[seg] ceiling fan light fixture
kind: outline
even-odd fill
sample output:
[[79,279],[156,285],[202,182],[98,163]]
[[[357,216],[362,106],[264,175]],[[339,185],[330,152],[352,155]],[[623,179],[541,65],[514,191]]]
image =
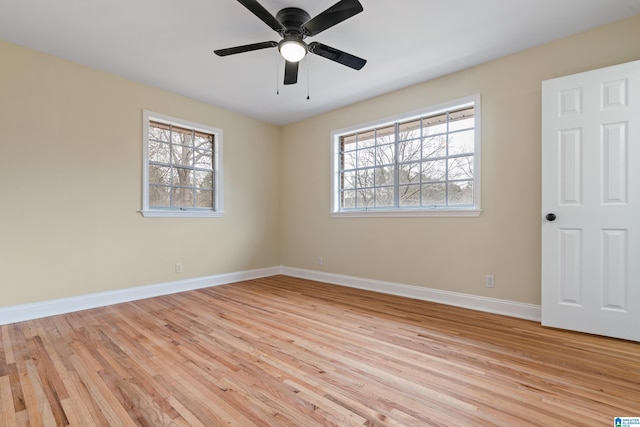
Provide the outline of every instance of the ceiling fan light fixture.
[[301,41],[297,39],[284,39],[279,43],[278,48],[280,53],[284,58],[286,60],[290,62],[298,62],[305,57],[307,52],[307,48],[305,44]]
[[315,41],[308,44],[303,41],[307,37],[313,37],[326,30],[354,16],[363,11],[363,7],[358,0],[340,0],[332,6],[312,18],[305,10],[295,7],[286,7],[282,9],[274,16],[261,5],[260,0],[236,0],[243,6],[277,33],[282,38],[280,42],[272,41],[261,42],[214,50],[215,55],[225,56],[271,48],[278,47],[278,53],[285,59],[284,76],[284,84],[289,85],[297,83],[299,63],[307,54],[311,53],[359,71],[368,61],[327,45]]

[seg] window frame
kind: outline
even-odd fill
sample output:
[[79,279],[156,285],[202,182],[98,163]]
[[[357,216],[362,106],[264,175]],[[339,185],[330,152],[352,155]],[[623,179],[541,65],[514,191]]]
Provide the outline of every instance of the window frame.
[[[482,213],[481,204],[481,98],[480,94],[473,95],[398,115],[333,131],[331,135],[331,216],[336,217],[477,217]],[[342,209],[340,205],[341,157],[340,138],[351,133],[370,131],[429,116],[436,115],[455,110],[470,105],[474,105],[474,117],[473,190],[473,205],[453,206],[435,206],[431,207],[423,206],[414,207],[356,208]]]
[[[142,207],[141,214],[145,217],[219,217],[224,216],[222,170],[223,162],[223,133],[221,129],[206,125],[196,123],[143,109],[143,146]],[[200,208],[150,208],[149,203],[149,132],[150,122],[157,122],[208,134],[214,135],[213,148],[213,205],[212,209]]]

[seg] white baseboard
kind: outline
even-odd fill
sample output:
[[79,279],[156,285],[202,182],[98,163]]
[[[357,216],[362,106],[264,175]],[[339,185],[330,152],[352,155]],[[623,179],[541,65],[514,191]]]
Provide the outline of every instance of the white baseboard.
[[158,284],[47,301],[36,303],[0,308],[0,325],[46,317],[164,295],[282,274],[312,280],[367,290],[445,304],[536,321],[541,319],[541,306],[498,299],[395,283],[282,266],[272,267],[169,282]]
[[482,311],[535,321],[541,321],[541,307],[536,305],[454,292],[403,284],[373,280],[356,277],[322,272],[288,267],[282,267],[281,273],[290,276],[361,289],[439,303]]
[[138,287],[59,299],[29,304],[0,308],[0,325],[35,319],[121,303],[153,297],[226,284],[281,274],[281,267],[274,267],[229,273],[200,278],[188,279]]

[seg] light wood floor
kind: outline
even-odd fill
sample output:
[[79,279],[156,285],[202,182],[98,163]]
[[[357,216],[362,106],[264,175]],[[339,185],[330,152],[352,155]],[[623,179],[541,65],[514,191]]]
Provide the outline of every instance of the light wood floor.
[[640,416],[640,344],[624,341],[542,328],[533,322],[281,276],[277,276],[14,324],[1,326],[0,371],[0,425],[149,426],[171,425],[208,426],[307,426],[322,425],[355,426],[612,426],[614,416]]

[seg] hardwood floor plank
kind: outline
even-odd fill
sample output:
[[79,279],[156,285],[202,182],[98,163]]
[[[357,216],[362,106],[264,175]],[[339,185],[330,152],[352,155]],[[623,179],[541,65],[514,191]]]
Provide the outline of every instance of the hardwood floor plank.
[[51,409],[56,425],[68,425],[69,422],[62,406],[61,400],[67,399],[69,396],[65,386],[60,377],[48,352],[43,343],[41,338],[38,334],[29,341],[29,351],[31,352],[37,373],[39,384],[46,398],[48,404]]
[[0,326],[0,425],[141,426],[422,426],[610,426],[614,416],[640,416],[640,343],[545,328],[534,322],[283,276],[275,276],[25,322]]
[[0,376],[0,427],[7,427],[17,425],[14,407],[10,380],[8,375]]
[[52,425],[66,425],[64,424],[58,424],[55,419],[49,403],[44,392],[34,361],[31,359],[25,359],[23,364],[19,364],[19,371],[21,371],[22,380],[25,397],[25,402],[26,410],[29,415],[29,419],[30,423],[37,426]]
[[0,343],[2,344],[0,347],[0,378],[4,377],[8,375],[8,365],[14,363],[12,350],[11,349],[11,343],[8,336],[8,326],[3,324],[0,328]]

